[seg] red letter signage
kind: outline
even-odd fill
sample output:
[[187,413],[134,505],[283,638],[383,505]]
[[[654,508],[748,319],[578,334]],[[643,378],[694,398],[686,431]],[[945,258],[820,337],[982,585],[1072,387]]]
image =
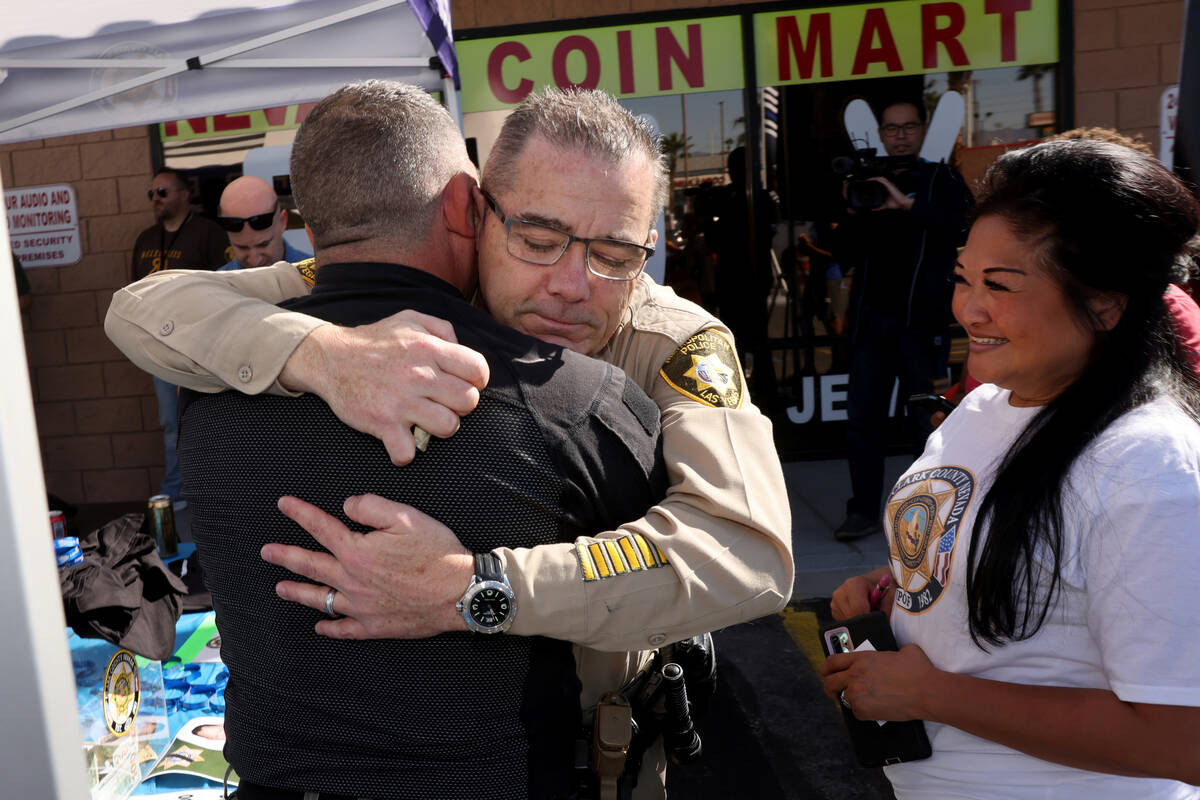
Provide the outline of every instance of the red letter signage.
[[684,53],[668,27],[660,27],[656,29],[656,39],[658,58],[659,89],[664,91],[673,89],[671,61],[679,67],[685,81],[693,88],[703,86],[704,82],[701,28],[699,24],[688,24],[687,29],[689,54]]
[[[899,72],[903,69],[896,45],[889,25],[885,10],[881,8],[869,8],[866,12],[851,74],[856,75],[864,74],[871,63],[883,62],[889,72]],[[879,47],[872,46],[877,34],[879,39]]]
[[508,41],[497,45],[488,56],[487,75],[490,88],[494,96],[504,103],[518,103],[525,99],[534,87],[534,82],[526,78],[522,78],[515,89],[510,89],[504,85],[502,71],[503,63],[506,58],[511,56],[522,62],[529,60],[531,56],[530,52],[523,44],[513,41]]
[[796,54],[796,62],[801,80],[812,78],[814,64],[818,53],[820,54],[820,77],[827,78],[833,75],[831,43],[831,14],[826,12],[812,14],[809,20],[806,35],[802,43],[796,17],[780,17],[777,21],[777,45],[780,76],[782,80],[791,80],[792,54]]
[[[944,46],[952,64],[957,67],[968,66],[969,61],[962,45],[958,40],[965,25],[965,12],[958,2],[941,2],[921,6],[922,48],[924,69],[932,69],[937,67],[937,44]],[[946,18],[948,21],[945,27],[939,27],[938,22],[939,18]]]
[[1016,13],[1031,10],[1032,0],[985,0],[985,14],[1001,14],[1001,60],[1006,63],[1017,60],[1015,21]]
[[617,34],[618,58],[618,70],[621,94],[631,94],[635,92],[634,66],[632,47],[632,30],[619,30]]
[[[594,89],[598,86],[600,77],[600,56],[595,44],[587,37],[580,35],[566,36],[555,48],[552,57],[553,78],[558,88],[562,89],[573,88]],[[569,54],[576,49],[584,54],[585,62],[585,73],[582,81],[572,82],[567,74],[566,61]]]

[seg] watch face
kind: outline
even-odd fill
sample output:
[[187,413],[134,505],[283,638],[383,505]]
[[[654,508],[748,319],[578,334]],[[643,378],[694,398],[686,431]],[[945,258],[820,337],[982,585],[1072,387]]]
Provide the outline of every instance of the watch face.
[[501,590],[489,587],[481,589],[471,597],[468,608],[468,612],[473,620],[481,626],[489,628],[496,627],[504,623],[510,612],[510,601],[508,595]]

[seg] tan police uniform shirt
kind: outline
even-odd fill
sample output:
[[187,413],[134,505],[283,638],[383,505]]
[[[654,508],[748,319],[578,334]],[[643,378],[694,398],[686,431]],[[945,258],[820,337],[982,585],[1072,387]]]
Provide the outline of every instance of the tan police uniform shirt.
[[[520,609],[510,633],[541,635],[575,642],[585,708],[632,676],[650,648],[772,613],[789,601],[794,575],[789,504],[769,420],[750,403],[728,329],[706,311],[644,275],[639,279],[621,327],[598,356],[624,369],[660,405],[664,448],[670,483],[666,497],[643,518],[574,543],[499,550]],[[293,266],[282,262],[270,267],[217,273],[180,271],[160,273],[116,292],[104,325],[111,339],[140,367],[170,381],[206,392],[231,387],[250,393],[290,394],[276,380],[293,349],[321,321],[261,305],[309,292],[311,281]]]

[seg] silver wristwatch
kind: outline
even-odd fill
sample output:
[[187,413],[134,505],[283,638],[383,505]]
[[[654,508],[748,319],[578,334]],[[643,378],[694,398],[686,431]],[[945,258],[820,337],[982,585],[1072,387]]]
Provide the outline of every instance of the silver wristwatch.
[[501,559],[493,553],[475,553],[475,573],[463,596],[456,604],[456,610],[462,614],[469,629],[474,632],[491,634],[504,632],[511,626],[516,614],[515,594],[503,573]]

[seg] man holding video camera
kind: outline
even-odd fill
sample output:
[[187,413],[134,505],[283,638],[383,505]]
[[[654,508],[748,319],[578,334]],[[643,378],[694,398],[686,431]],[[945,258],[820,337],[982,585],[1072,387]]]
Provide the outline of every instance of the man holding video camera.
[[[922,105],[900,99],[884,107],[878,130],[887,156],[881,159],[860,151],[852,169],[843,170],[847,214],[837,229],[835,254],[842,266],[853,269],[849,319],[850,353],[847,443],[852,489],[845,520],[834,532],[842,542],[882,531],[879,520],[889,403],[896,377],[900,379],[899,406],[912,394],[930,392],[935,374],[945,374],[952,287],[949,280],[958,248],[965,239],[965,222],[974,200],[960,173],[947,163],[926,161],[918,157],[926,134],[926,111]],[[928,413],[910,413],[914,453],[920,453],[929,430]]]

